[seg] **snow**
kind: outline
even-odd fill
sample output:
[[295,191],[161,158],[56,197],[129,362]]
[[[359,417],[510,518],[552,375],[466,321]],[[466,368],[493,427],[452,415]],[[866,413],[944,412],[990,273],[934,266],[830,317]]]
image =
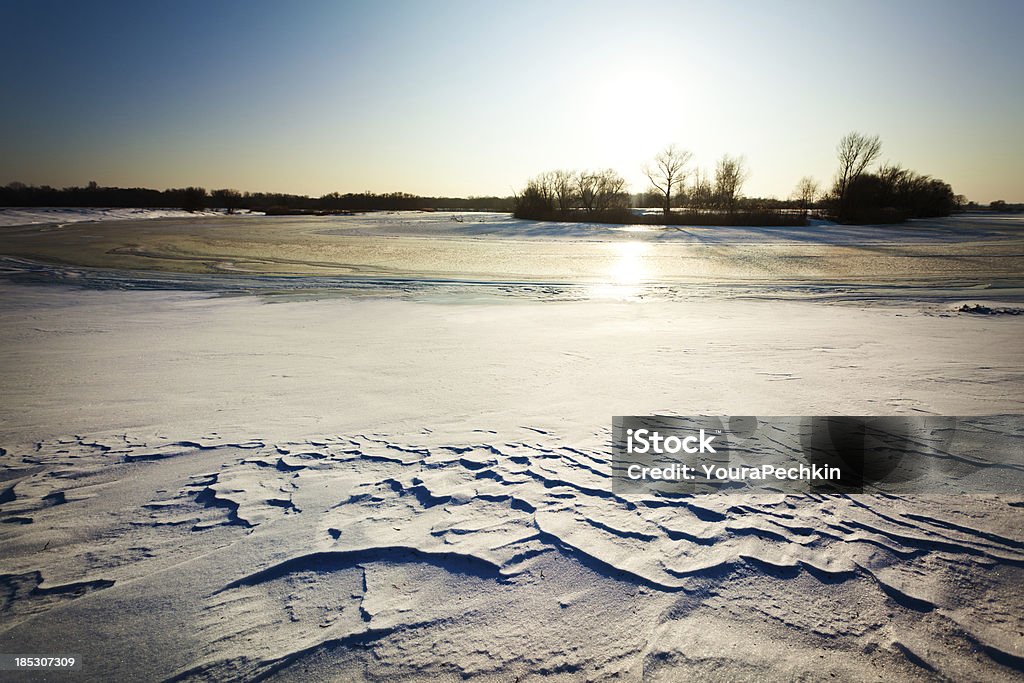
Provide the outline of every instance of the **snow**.
[[[192,212],[181,209],[166,208],[160,209],[116,208],[81,208],[69,207],[65,208],[31,207],[20,208],[8,207],[0,207],[0,227],[41,224],[65,224],[72,223],[117,220],[132,220],[166,218],[181,218],[225,215],[224,210],[204,210]],[[232,215],[259,215],[243,210]]]
[[381,212],[342,216],[324,216],[322,233],[343,235],[444,237],[562,240],[605,242],[619,240],[693,243],[718,245],[775,244],[860,245],[866,243],[931,244],[968,241],[980,239],[1019,239],[1024,231],[1024,214],[961,214],[945,218],[917,219],[894,225],[842,225],[819,219],[811,219],[806,226],[685,226],[623,225],[581,222],[544,222],[513,218],[510,214],[483,212]]
[[[453,423],[455,430],[511,428],[526,424],[582,438],[608,426],[615,414],[900,414],[913,409],[939,414],[979,414],[1020,411],[1024,396],[1010,390],[1018,379],[1020,317],[939,314],[914,306],[867,307],[798,301],[725,299],[650,302],[597,299],[584,302],[527,300],[439,303],[372,297],[327,297],[317,300],[211,296],[207,293],[77,291],[69,298],[58,289],[5,285],[3,291],[4,432],[28,439],[137,426],[185,437],[215,431],[241,438],[284,438],[383,429],[411,432]],[[95,397],[112,397],[118,409]]]
[[[769,283],[740,290],[707,285],[677,296],[603,296],[596,289],[631,287],[629,267],[602,283],[558,287],[449,281],[437,286],[411,280],[332,290],[328,277],[131,272],[10,260],[0,287],[0,583],[4,590],[0,652],[75,652],[85,656],[86,679],[513,679],[613,680],[918,679],[1015,680],[1024,664],[1022,496],[747,496],[621,497],[610,486],[611,416],[624,414],[797,415],[1020,414],[1024,408],[1022,316],[960,313],[961,302],[999,300],[1001,310],[1022,305],[1018,290],[975,290],[950,281],[941,297],[895,283],[884,302],[842,296],[849,283],[815,282],[816,292]],[[577,246],[556,224],[524,238],[521,225],[504,216],[484,217],[479,226],[424,214],[313,219],[316,229],[351,230],[387,249],[391,239],[524,240],[563,255]],[[905,228],[938,250],[957,242],[956,221]],[[1015,248],[1012,226],[980,226],[972,239]],[[1004,277],[996,258],[975,266],[977,279]],[[766,231],[731,232],[718,241],[755,239]]]

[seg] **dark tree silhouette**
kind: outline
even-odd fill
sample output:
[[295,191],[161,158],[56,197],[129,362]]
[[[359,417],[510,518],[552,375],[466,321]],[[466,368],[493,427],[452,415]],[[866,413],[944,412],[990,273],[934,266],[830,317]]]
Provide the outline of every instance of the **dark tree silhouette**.
[[694,180],[688,195],[692,208],[699,210],[707,210],[713,208],[714,202],[714,187],[711,180],[703,169],[698,169],[694,175]]
[[848,222],[897,222],[912,218],[935,217],[949,215],[956,206],[956,197],[951,187],[945,182],[909,170],[895,164],[887,164],[874,173],[861,173],[846,187],[846,200],[842,219]]
[[692,157],[692,153],[678,148],[674,145],[670,145],[655,156],[654,166],[645,166],[644,172],[653,187],[663,199],[663,212],[667,219],[671,211],[671,197],[682,189],[687,175],[686,167]]
[[740,191],[747,176],[747,172],[742,158],[723,155],[716,166],[714,191],[715,201],[718,207],[725,210],[730,214],[734,212],[740,195]]
[[511,211],[513,207],[513,197],[471,197],[465,198],[421,197],[403,192],[383,193],[329,193],[319,198],[281,193],[240,193],[234,190],[217,190],[208,195],[201,187],[162,190],[92,186],[57,189],[49,186],[29,186],[16,181],[0,187],[0,206],[102,207],[163,208],[182,208],[192,210],[204,208],[247,209],[272,213],[327,213],[381,210],[415,210],[419,209]]
[[565,170],[558,170],[552,172],[550,175],[552,190],[555,196],[559,210],[563,212],[568,211],[574,207],[577,198],[576,189],[577,184],[575,172]]
[[837,154],[839,162],[839,169],[837,175],[837,182],[839,206],[839,215],[843,216],[846,208],[847,190],[879,155],[881,151],[881,142],[878,135],[869,136],[856,132],[851,132],[842,138],[837,147]]
[[819,192],[819,184],[813,177],[805,176],[799,180],[792,196],[794,200],[798,202],[801,210],[806,211],[814,203],[818,196]]

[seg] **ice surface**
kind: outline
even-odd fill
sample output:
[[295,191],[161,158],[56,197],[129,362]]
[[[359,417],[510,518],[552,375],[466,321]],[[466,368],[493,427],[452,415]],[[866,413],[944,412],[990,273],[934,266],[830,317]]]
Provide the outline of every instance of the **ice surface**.
[[[126,208],[86,208],[64,207],[59,208],[37,207],[0,207],[0,227],[42,224],[67,224],[71,223],[120,220],[140,220],[159,218],[190,218],[198,216],[211,216],[224,215],[225,211],[215,210],[188,211],[181,209],[168,208],[156,209]],[[243,210],[233,215],[249,215],[249,211]]]

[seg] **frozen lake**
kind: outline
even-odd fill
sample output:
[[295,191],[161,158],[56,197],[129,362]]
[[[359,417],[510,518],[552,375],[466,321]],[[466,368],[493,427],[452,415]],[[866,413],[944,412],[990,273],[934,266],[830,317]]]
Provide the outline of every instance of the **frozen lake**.
[[1006,302],[1020,301],[1024,286],[1024,221],[1014,216],[976,215],[890,226],[840,226],[816,221],[804,228],[662,227],[519,221],[505,214],[404,212],[324,217],[200,216],[139,219],[128,213],[113,221],[104,213],[91,215],[102,220],[54,222],[54,214],[0,213],[0,224],[34,220],[51,222],[0,228],[0,264],[10,276],[29,281],[59,281],[97,287],[212,289],[226,291],[341,291],[420,297],[524,296],[567,300],[648,298],[671,299],[714,296],[810,297],[866,301],[898,299],[945,302],[966,298]]

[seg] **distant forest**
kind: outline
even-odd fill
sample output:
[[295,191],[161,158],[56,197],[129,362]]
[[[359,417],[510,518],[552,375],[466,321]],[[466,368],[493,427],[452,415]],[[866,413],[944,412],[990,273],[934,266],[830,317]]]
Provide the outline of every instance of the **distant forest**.
[[162,190],[139,188],[103,187],[92,181],[86,186],[59,189],[47,186],[29,186],[17,181],[0,188],[0,206],[15,207],[83,207],[112,208],[179,208],[190,211],[213,209],[262,211],[271,214],[320,214],[384,210],[458,210],[511,212],[514,201],[512,197],[482,197],[454,198],[422,197],[402,192],[386,193],[330,193],[318,198],[292,194],[242,192],[231,189],[206,190],[202,186]]

